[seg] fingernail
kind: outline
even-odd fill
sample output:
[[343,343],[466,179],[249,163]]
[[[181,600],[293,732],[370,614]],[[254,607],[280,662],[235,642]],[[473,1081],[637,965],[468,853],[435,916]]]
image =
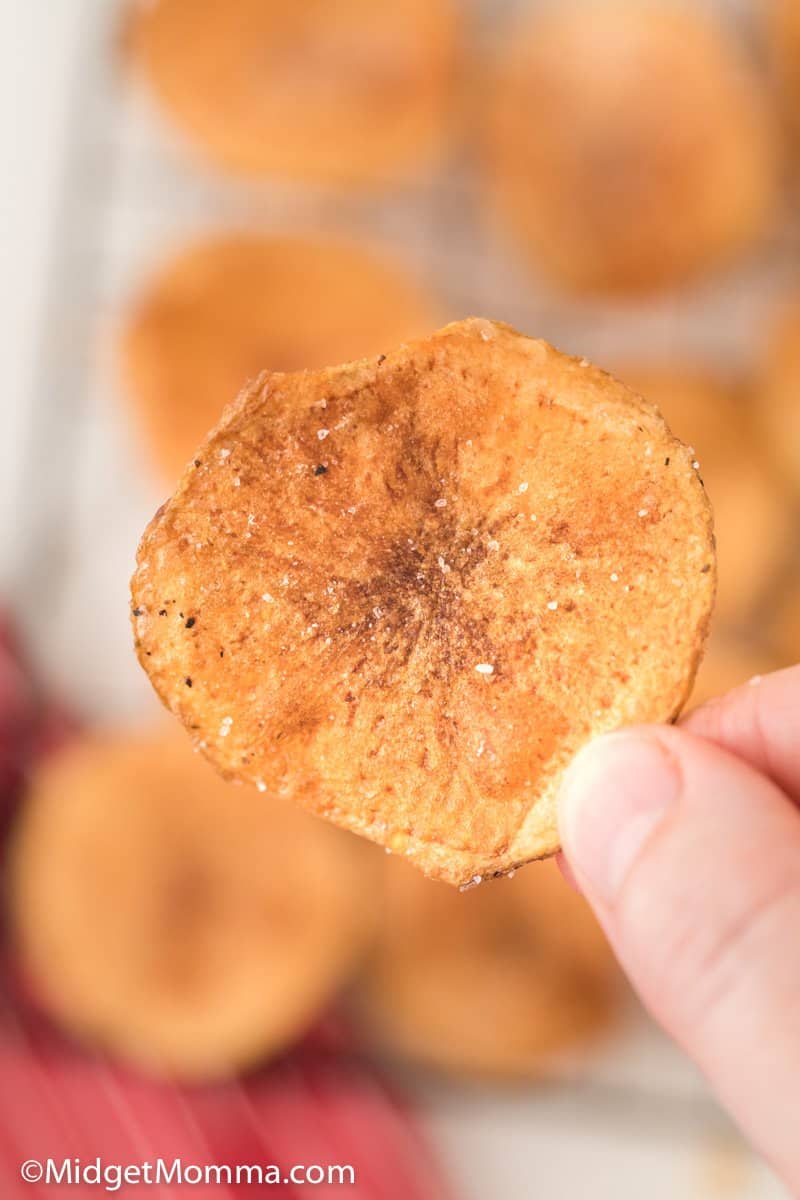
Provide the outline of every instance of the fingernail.
[[596,739],[581,750],[565,773],[560,796],[560,820],[562,844],[570,864],[590,898],[606,905],[612,904],[646,842],[679,796],[681,785],[679,770],[673,758],[653,735],[634,731],[622,731]]

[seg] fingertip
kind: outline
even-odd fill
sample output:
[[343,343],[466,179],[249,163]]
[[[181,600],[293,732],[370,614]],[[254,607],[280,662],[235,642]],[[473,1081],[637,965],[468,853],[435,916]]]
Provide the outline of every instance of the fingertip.
[[581,895],[581,888],[577,878],[571,867],[567,858],[563,851],[555,856],[555,860],[559,870],[564,880],[571,889]]
[[727,693],[711,700],[687,713],[681,722],[681,730],[731,752],[768,776],[789,795],[800,800],[800,756],[797,751],[800,722],[800,666],[756,677]]

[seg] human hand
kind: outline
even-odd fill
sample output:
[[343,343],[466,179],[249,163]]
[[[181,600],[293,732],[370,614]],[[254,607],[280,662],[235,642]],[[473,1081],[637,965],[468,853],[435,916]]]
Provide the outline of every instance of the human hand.
[[762,678],[694,711],[677,727],[633,727],[596,740],[579,753],[566,774],[561,795],[561,835],[569,871],[594,908],[626,972],[651,1013],[696,1061],[737,1123],[795,1192],[800,1194],[800,666]]

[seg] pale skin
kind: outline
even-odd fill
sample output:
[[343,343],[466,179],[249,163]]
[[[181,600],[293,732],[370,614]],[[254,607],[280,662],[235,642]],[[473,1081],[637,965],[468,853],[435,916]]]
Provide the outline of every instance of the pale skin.
[[576,757],[563,783],[560,812],[566,870],[591,902],[627,974],[651,1013],[700,1066],[719,1098],[756,1149],[772,1164],[794,1194],[800,1194],[800,666],[758,679],[693,711],[676,727],[637,727],[598,739]]

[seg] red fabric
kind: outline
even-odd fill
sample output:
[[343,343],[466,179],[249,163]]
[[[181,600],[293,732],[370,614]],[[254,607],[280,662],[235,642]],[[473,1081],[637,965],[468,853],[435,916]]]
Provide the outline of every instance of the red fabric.
[[27,774],[32,765],[42,757],[59,749],[77,731],[77,724],[64,707],[44,697],[33,679],[9,621],[0,614],[0,837],[6,833],[20,799]]
[[[228,1200],[233,1197],[355,1197],[359,1200],[447,1200],[449,1193],[409,1110],[375,1070],[357,1059],[348,1030],[329,1018],[292,1053],[259,1073],[225,1085],[191,1088],[146,1080],[69,1045],[36,1013],[25,986],[0,946],[0,1200],[40,1200],[57,1196],[78,1200],[112,1195],[158,1197],[178,1194],[206,1200]],[[145,1161],[182,1159],[185,1165],[279,1165],[284,1176],[293,1165],[353,1165],[356,1177],[355,1185],[187,1185],[182,1187],[133,1184],[111,1193],[101,1185],[57,1186],[22,1181],[19,1167],[27,1160],[77,1158],[87,1165],[99,1156],[107,1164],[136,1165]],[[20,799],[27,770],[41,756],[59,748],[77,729],[66,710],[43,699],[32,683],[8,625],[0,615],[0,834],[5,831]]]
[[449,1194],[427,1146],[407,1108],[373,1069],[338,1048],[328,1048],[326,1035],[318,1035],[262,1072],[229,1084],[191,1088],[145,1080],[97,1058],[86,1056],[34,1021],[8,1008],[0,1023],[0,1193],[4,1200],[38,1200],[58,1194],[82,1199],[109,1194],[100,1186],[48,1187],[21,1181],[18,1167],[26,1160],[78,1158],[85,1164],[100,1156],[106,1164],[182,1159],[185,1164],[279,1164],[283,1176],[292,1165],[350,1164],[355,1168],[356,1184],[249,1186],[245,1183],[163,1187],[134,1185],[121,1189],[125,1195],[162,1196],[178,1193],[215,1200],[244,1196],[352,1196],[364,1200],[444,1200]]

